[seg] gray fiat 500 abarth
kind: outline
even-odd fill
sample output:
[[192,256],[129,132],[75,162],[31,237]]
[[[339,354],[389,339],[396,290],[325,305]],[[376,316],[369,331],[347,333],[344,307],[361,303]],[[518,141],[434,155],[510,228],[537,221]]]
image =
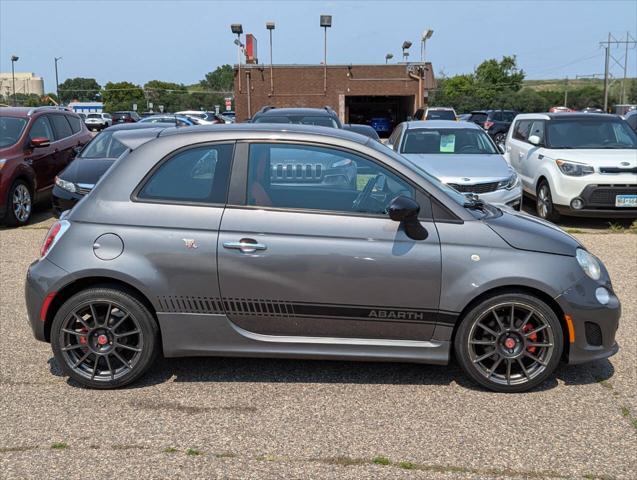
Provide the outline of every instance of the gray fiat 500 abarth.
[[[452,351],[466,374],[483,386],[499,392],[518,392],[533,388],[550,376],[560,361],[574,364],[609,357],[619,350],[615,338],[621,308],[604,265],[572,237],[548,223],[511,210],[503,210],[455,191],[380,143],[351,132],[321,127],[266,124],[236,124],[163,130],[158,137],[143,142],[133,134],[118,139],[128,148],[89,194],[52,226],[42,246],[41,257],[28,268],[25,296],[34,337],[51,343],[55,357],[69,378],[93,388],[118,388],[140,378],[159,353],[167,357],[196,356],[278,357],[448,364]],[[346,189],[338,172],[356,170]],[[294,159],[294,172],[280,172],[276,166]],[[295,182],[281,181],[281,174],[288,174]]]

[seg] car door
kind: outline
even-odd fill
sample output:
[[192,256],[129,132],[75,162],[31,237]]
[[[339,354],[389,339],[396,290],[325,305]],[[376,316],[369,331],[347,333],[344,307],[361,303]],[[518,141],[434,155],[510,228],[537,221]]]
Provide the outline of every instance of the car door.
[[[347,150],[303,144],[254,143],[242,144],[236,156],[233,170],[231,200],[224,213],[219,237],[218,258],[220,290],[228,317],[239,328],[258,334],[313,337],[412,339],[423,340],[431,338],[435,324],[439,319],[440,272],[441,266],[439,238],[432,220],[429,199],[406,180],[376,161]],[[313,156],[314,164],[324,164],[327,157],[332,164],[327,169],[337,175],[341,166],[355,167],[355,182],[341,182],[324,178],[318,183],[311,175],[304,184],[296,177],[290,182],[282,181],[270,167],[292,156],[307,158]],[[422,223],[429,235],[425,240],[415,241],[407,237],[400,224],[389,219],[385,211],[391,199],[399,195],[416,196],[422,207]]]
[[49,119],[46,115],[41,115],[34,120],[29,132],[28,139],[29,143],[33,138],[48,138],[51,144],[46,147],[32,148],[28,144],[26,153],[25,160],[34,170],[36,182],[36,189],[39,191],[52,187],[55,174],[55,167],[57,160],[57,148],[55,145],[55,135]]
[[64,114],[58,113],[60,114],[48,114],[49,119],[53,127],[56,138],[55,147],[57,151],[55,164],[54,167],[54,176],[66,167],[74,157],[74,148],[76,145],[71,137],[74,135],[70,124]]
[[[519,161],[519,173],[524,183],[531,192],[535,193],[535,177],[542,160],[541,151],[545,136],[545,120],[533,120],[530,125],[526,142],[524,142],[524,146],[521,150],[524,154],[518,155]],[[531,136],[537,136],[540,141],[538,145],[531,144],[528,140]]]
[[506,147],[506,157],[511,165],[520,176],[525,189],[529,188],[530,185],[527,178],[524,177],[522,171],[522,159],[526,156],[531,145],[527,142],[532,120],[518,120],[513,124],[512,131],[508,137]]

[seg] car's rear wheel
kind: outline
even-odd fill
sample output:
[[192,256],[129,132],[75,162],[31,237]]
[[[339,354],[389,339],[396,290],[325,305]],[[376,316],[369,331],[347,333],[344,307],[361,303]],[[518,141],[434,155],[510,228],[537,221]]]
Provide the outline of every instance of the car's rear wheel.
[[7,209],[5,217],[5,224],[8,226],[19,226],[26,225],[29,221],[31,216],[33,205],[33,199],[30,186],[23,180],[16,180],[12,185],[9,191]]
[[139,378],[151,365],[158,351],[158,327],[151,313],[137,298],[122,290],[104,287],[88,289],[80,292],[69,299],[61,306],[54,319],[51,332],[51,341],[55,358],[67,375],[79,383],[88,387],[102,389],[117,388],[128,384]]
[[500,133],[496,134],[493,139],[496,144],[504,150],[506,138],[506,133]]
[[469,311],[465,316],[457,331],[454,344],[456,357],[463,370],[475,381],[486,388],[499,392],[522,392],[533,388],[545,381],[553,372],[559,363],[563,348],[563,334],[559,320],[553,311],[543,302],[537,298],[523,293],[507,293],[484,300]]
[[560,219],[560,214],[556,211],[552,201],[552,197],[550,187],[546,180],[542,180],[538,186],[536,194],[536,212],[539,217],[554,222]]

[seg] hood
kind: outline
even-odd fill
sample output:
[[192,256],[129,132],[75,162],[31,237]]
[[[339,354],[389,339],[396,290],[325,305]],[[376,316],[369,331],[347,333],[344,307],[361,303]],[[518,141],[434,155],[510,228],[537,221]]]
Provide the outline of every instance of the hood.
[[403,154],[403,156],[443,182],[450,183],[471,184],[502,180],[508,178],[513,172],[503,156],[498,154]]
[[[574,161],[574,162],[585,163],[594,167],[610,167],[633,168],[637,167],[637,149],[545,149],[544,155],[556,160],[558,159]],[[622,161],[629,165],[621,165]]]
[[582,246],[576,239],[551,223],[524,213],[505,209],[500,217],[487,218],[483,221],[507,243],[516,249],[562,255],[575,256],[576,250]]
[[110,167],[114,163],[116,159],[108,158],[82,158],[80,157],[71,162],[69,166],[57,176],[67,181],[75,183],[88,184],[95,184],[100,178]]

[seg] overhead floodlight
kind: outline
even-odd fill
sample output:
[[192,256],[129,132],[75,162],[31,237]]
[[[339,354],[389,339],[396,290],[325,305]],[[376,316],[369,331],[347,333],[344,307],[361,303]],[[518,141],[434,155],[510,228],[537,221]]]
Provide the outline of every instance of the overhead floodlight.
[[332,16],[330,15],[321,15],[320,18],[320,26],[323,27],[327,28],[332,26]]
[[402,45],[402,49],[405,50],[409,49],[412,46],[412,42],[408,41],[404,41]]
[[241,35],[243,32],[242,24],[231,24],[231,29],[232,33],[237,35]]
[[270,30],[274,30],[275,28],[275,23],[273,22],[266,22],[266,29]]
[[434,32],[432,29],[428,29],[422,32],[422,39],[423,41],[429,39],[430,39]]

